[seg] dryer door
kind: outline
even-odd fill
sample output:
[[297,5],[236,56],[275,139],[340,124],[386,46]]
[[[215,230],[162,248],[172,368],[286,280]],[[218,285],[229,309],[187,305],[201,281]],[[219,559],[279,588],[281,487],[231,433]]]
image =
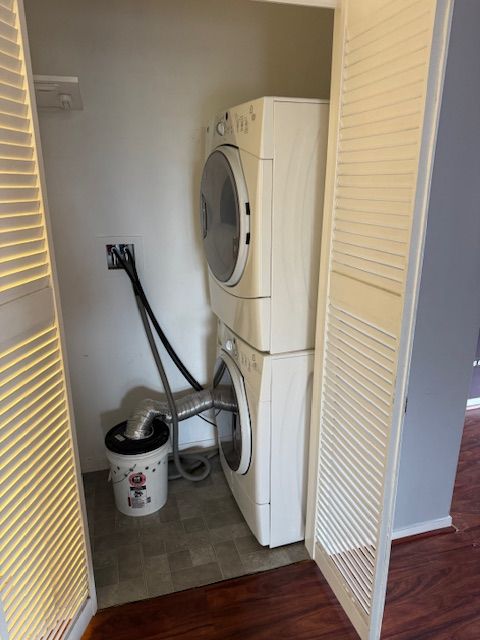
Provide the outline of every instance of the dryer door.
[[250,234],[248,193],[242,168],[238,149],[228,146],[221,146],[210,155],[205,164],[201,184],[201,222],[206,258],[212,274],[220,282],[229,286],[237,284],[243,273],[247,259]]
[[219,410],[215,416],[218,432],[219,445],[222,451],[223,455],[229,466],[235,473],[245,474],[248,470],[250,464],[252,447],[252,439],[250,417],[243,378],[240,371],[232,358],[222,351],[216,363],[214,378],[214,389],[220,390],[225,398],[231,397],[233,405],[237,407],[237,411]]

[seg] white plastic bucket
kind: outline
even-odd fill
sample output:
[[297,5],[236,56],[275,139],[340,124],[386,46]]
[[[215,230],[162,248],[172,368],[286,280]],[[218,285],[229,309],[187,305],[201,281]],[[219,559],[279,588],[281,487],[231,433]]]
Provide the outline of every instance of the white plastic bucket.
[[123,514],[136,517],[152,514],[162,508],[166,504],[168,493],[168,458],[169,442],[162,446],[147,453],[128,455],[112,452],[107,448],[106,453],[110,466],[110,477],[113,487],[116,507]]

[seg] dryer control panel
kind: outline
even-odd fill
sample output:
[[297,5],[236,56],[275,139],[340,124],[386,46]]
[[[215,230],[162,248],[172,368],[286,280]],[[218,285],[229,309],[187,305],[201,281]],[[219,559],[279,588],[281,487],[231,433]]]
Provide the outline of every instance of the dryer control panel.
[[274,98],[266,97],[249,102],[217,113],[207,129],[207,146],[211,147],[207,150],[207,154],[220,145],[231,144],[262,159],[273,159],[273,110]]
[[328,104],[329,101],[303,98],[264,97],[218,112],[214,117],[206,129],[206,153],[207,157],[215,148],[221,145],[232,145],[251,154],[260,159],[274,159],[274,135],[278,135],[279,131],[275,133],[274,126],[274,119],[275,105],[281,103],[303,104],[307,103],[320,104]]

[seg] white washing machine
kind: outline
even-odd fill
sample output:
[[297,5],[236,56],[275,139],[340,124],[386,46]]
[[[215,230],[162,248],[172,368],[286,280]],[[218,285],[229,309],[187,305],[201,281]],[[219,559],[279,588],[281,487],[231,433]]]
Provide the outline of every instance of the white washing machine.
[[314,346],[315,322],[322,219],[328,119],[328,101],[266,97],[218,113],[207,130],[207,155],[201,183],[201,220],[206,258],[208,262],[211,305],[215,315],[248,343],[261,351],[276,353],[310,349]]
[[222,388],[225,394],[236,397],[238,412],[222,411],[216,414],[221,463],[229,486],[250,528],[260,543],[274,547],[304,539],[307,472],[307,455],[313,368],[313,351],[305,351],[276,355],[266,354],[251,347],[219,322],[218,357],[215,368],[214,386]]

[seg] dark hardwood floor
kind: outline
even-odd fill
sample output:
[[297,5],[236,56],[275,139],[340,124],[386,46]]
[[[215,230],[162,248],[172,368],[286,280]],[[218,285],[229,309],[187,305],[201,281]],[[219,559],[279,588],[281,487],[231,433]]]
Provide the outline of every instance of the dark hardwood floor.
[[304,640],[318,638],[342,640],[355,640],[356,636],[326,583],[312,561],[305,561],[300,563],[264,573],[239,578],[195,589],[105,610],[95,617],[83,640],[168,640],[192,640],[289,639]]
[[480,640],[480,409],[467,412],[452,506],[453,523],[459,530],[455,533],[426,538],[392,547],[387,599],[382,637],[398,640]]
[[[315,564],[308,561],[275,570],[105,610],[96,615],[82,640],[187,640],[264,640],[271,639],[294,640],[353,640],[357,637]],[[400,640],[480,640],[480,409],[467,414],[452,511],[458,532],[410,541],[393,547],[382,639]]]

